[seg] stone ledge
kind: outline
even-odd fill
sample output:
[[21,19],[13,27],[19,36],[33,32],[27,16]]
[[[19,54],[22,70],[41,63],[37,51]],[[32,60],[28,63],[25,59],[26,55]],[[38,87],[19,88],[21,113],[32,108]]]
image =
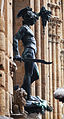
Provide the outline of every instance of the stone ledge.
[[[10,116],[14,118],[13,119],[40,119],[40,115],[36,113],[33,113],[29,114],[13,114]],[[9,118],[11,119],[13,118]]]
[[15,119],[21,119],[25,118],[26,119],[27,117],[28,116],[24,113],[20,114],[11,114],[11,118],[12,117]]
[[12,119],[14,118],[4,116],[0,116],[0,119]]

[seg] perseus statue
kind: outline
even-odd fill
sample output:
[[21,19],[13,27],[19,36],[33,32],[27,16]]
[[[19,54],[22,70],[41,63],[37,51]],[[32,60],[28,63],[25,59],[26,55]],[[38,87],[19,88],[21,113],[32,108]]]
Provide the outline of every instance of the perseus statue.
[[[43,29],[46,25],[46,23],[49,19],[51,14],[52,13],[44,8],[46,7],[42,7],[39,13],[36,13],[32,11],[32,8],[28,7],[25,8],[19,11],[18,15],[17,13],[17,18],[22,17],[23,19],[23,24],[18,31],[14,36],[13,41],[13,46],[14,56],[14,60],[23,61],[24,61],[25,73],[23,83],[21,87],[27,92],[27,99],[30,99],[30,87],[31,85],[34,81],[39,79],[39,74],[38,67],[36,63],[37,62],[41,62],[45,64],[51,64],[51,62],[47,62],[43,60],[35,59],[35,55],[37,51],[36,44],[36,42],[33,31],[30,29],[30,26],[34,25],[39,18],[40,15],[42,19]],[[22,55],[21,57],[18,49],[18,42],[19,40],[23,40],[22,41],[24,48],[24,50],[22,54]]]

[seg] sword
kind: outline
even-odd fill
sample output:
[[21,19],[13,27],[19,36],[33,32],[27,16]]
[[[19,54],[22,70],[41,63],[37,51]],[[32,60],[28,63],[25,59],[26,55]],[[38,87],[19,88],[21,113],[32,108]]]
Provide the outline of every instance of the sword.
[[35,59],[29,58],[17,57],[12,58],[17,61],[23,62],[21,61],[26,62],[36,62],[46,64],[52,64],[52,62],[48,62],[44,60],[40,59]]

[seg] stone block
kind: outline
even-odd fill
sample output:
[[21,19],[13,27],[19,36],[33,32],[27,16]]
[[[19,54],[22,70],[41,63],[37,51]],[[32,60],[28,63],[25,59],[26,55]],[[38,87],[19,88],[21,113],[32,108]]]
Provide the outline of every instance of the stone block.
[[5,68],[5,53],[2,51],[0,51],[0,69],[4,70]]
[[3,31],[4,33],[5,29],[4,18],[5,17],[1,17],[0,20],[0,31]]
[[[6,37],[5,46],[5,52],[8,57],[12,59],[13,59],[13,45],[10,41],[9,38]],[[12,38],[12,40],[13,40],[13,39]]]
[[8,57],[9,54],[9,40],[6,36],[5,41],[5,52]]
[[49,23],[48,34],[52,35],[52,27]]
[[5,77],[5,90],[8,91],[8,85],[9,80],[8,76],[9,76],[6,72]]
[[10,75],[9,75],[8,79],[9,77],[8,81],[9,79],[8,88],[9,86],[8,90],[9,88],[9,93],[13,95],[13,81]]
[[5,86],[5,73],[4,72],[0,70],[0,86],[6,87]]
[[10,41],[9,46],[9,58],[12,59],[13,59],[13,45]]
[[5,95],[5,107],[6,111],[5,109],[5,114],[6,116],[10,116],[9,107],[9,94],[6,90]]
[[1,86],[0,89],[0,115],[5,115],[5,91]]
[[13,99],[13,95],[9,94],[9,109],[11,115],[12,113],[12,105]]
[[7,46],[7,51],[8,57],[11,57],[10,51],[11,53],[11,48],[9,38],[7,38],[6,44],[7,42],[6,46],[7,44],[6,48]]
[[6,79],[5,83],[6,87],[6,91],[9,91],[7,92],[13,95],[13,81],[10,75],[9,74],[5,74]]
[[9,59],[6,55],[5,57],[5,73],[10,74],[9,69]]
[[0,50],[5,51],[5,34],[2,32],[0,32]]

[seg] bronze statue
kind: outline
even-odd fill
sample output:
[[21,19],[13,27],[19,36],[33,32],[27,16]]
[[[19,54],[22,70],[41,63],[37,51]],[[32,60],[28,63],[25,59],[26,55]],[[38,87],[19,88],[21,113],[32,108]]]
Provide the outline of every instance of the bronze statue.
[[[30,89],[31,83],[35,82],[34,81],[39,79],[39,74],[38,67],[36,63],[36,62],[40,62],[46,64],[50,64],[53,62],[47,62],[43,60],[35,59],[35,55],[37,51],[36,45],[36,41],[34,37],[34,33],[33,32],[30,28],[31,25],[35,24],[39,17],[40,15],[42,19],[43,28],[45,28],[46,24],[46,23],[49,19],[51,14],[52,13],[44,8],[46,7],[42,7],[39,13],[36,13],[32,11],[32,8],[28,7],[25,8],[19,11],[18,15],[17,13],[17,18],[22,17],[23,19],[23,24],[20,28],[18,32],[14,35],[13,43],[14,59],[15,60],[24,61],[25,72],[23,84],[21,87],[26,91],[28,95],[27,94],[27,99],[30,99]],[[24,46],[24,50],[22,54],[22,57],[20,56],[18,48],[18,40],[22,40],[23,46]]]

